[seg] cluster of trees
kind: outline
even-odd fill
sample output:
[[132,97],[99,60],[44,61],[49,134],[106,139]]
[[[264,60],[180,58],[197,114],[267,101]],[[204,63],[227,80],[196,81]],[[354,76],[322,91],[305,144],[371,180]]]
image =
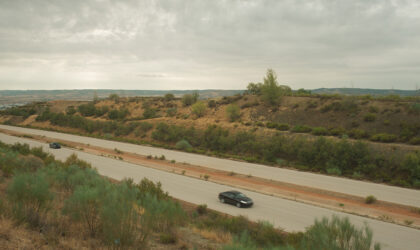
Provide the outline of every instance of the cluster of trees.
[[[152,232],[176,237],[176,228],[184,223],[186,215],[180,205],[169,198],[168,194],[161,189],[160,183],[154,183],[146,179],[136,184],[130,178],[118,183],[112,183],[101,176],[85,162],[79,160],[74,155],[64,163],[57,161],[40,149],[29,149],[28,145],[18,144],[12,147],[0,144],[0,155],[5,155],[7,159],[18,171],[13,171],[12,178],[8,185],[6,194],[7,204],[2,204],[2,214],[10,217],[18,224],[26,223],[31,229],[38,230],[48,228],[48,233],[52,231],[58,233],[52,237],[62,237],[61,232],[68,232],[70,227],[83,228],[85,236],[98,239],[103,246],[121,249],[145,246]],[[27,158],[37,159],[36,164],[32,162],[32,167],[28,167]],[[52,211],[51,207],[59,207],[59,211]],[[6,165],[1,163],[0,167],[3,172]],[[61,223],[70,218],[72,223]],[[42,158],[36,157],[32,154],[39,154]],[[9,155],[18,156],[13,159]]]
[[359,141],[353,142],[343,139],[338,141],[320,137],[313,140],[302,137],[296,137],[292,138],[277,134],[269,138],[257,137],[254,133],[243,131],[233,132],[211,124],[206,130],[198,130],[193,127],[188,128],[159,122],[152,134],[152,138],[158,141],[166,143],[176,143],[184,139],[196,149],[209,150],[223,154],[231,154],[240,155],[249,161],[257,161],[271,163],[277,163],[280,158],[297,163],[298,167],[308,170],[326,173],[342,175],[354,178],[365,178],[371,180],[390,183],[403,186],[420,188],[420,153],[411,153],[399,158],[374,151],[369,148],[367,144]]
[[263,80],[263,83],[249,83],[247,87],[247,93],[257,95],[261,97],[261,98],[266,104],[274,106],[280,104],[282,96],[287,95],[291,95],[292,91],[290,87],[285,85],[279,85],[276,73],[272,69],[268,69],[266,75]]
[[[62,113],[58,113],[52,112],[48,109],[39,115],[36,119],[36,121],[49,121],[53,125],[65,127],[69,127],[73,128],[80,129],[88,133],[115,133],[116,136],[127,135],[134,131],[141,123],[137,122],[125,123],[114,121],[94,121],[78,115],[70,115]],[[119,112],[126,113],[123,111],[118,111],[115,119],[119,119],[118,116]]]
[[36,109],[32,106],[25,106],[21,107],[12,107],[5,110],[2,110],[1,109],[0,114],[17,116],[21,116],[25,119],[31,115],[37,114],[36,113]]

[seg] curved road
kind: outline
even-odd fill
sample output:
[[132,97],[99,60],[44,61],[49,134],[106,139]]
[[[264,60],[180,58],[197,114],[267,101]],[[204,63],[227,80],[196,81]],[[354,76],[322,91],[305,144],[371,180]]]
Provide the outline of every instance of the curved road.
[[373,195],[380,200],[411,206],[420,207],[420,190],[416,190],[366,182],[348,179],[292,170],[265,166],[263,165],[236,161],[177,151],[119,142],[105,140],[62,133],[32,129],[4,125],[0,125],[0,128],[28,134],[40,135],[58,139],[93,145],[104,148],[113,149],[117,148],[122,151],[144,155],[152,155],[156,156],[165,155],[166,159],[189,163],[195,165],[221,170],[259,177],[299,185],[332,191],[362,197]]
[[315,218],[329,217],[334,214],[341,216],[346,216],[356,225],[361,227],[365,221],[371,227],[374,233],[374,240],[380,242],[384,249],[404,249],[406,250],[417,249],[420,244],[420,230],[410,228],[389,223],[369,219],[358,216],[350,215],[283,199],[244,190],[238,189],[253,198],[255,202],[255,206],[249,209],[239,209],[233,206],[222,204],[216,199],[219,192],[231,189],[230,187],[184,176],[157,170],[117,160],[90,154],[70,149],[64,148],[57,150],[53,150],[49,149],[47,144],[28,139],[10,136],[0,133],[0,141],[10,144],[18,142],[23,143],[28,143],[31,147],[42,146],[44,150],[55,155],[57,159],[63,160],[73,153],[77,154],[79,158],[89,162],[96,168],[100,174],[120,180],[127,177],[132,178],[137,182],[144,177],[146,177],[154,181],[160,181],[164,190],[169,192],[170,196],[196,204],[207,204],[209,208],[233,215],[244,215],[253,220],[263,220],[271,222],[277,227],[281,227],[288,231],[304,230],[308,226],[313,224]]

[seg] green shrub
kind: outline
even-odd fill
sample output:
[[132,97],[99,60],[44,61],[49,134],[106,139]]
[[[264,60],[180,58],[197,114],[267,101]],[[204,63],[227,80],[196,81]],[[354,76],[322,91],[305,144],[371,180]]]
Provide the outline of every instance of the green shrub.
[[199,215],[203,215],[207,213],[207,206],[206,204],[202,204],[202,205],[197,206],[196,210]]
[[[373,234],[370,228],[365,225],[363,228],[359,229],[352,225],[347,217],[342,219],[333,215],[332,219],[324,218],[320,221],[316,220],[314,225],[310,226],[305,233],[299,247],[301,249],[326,249],[349,250],[370,250],[372,246],[372,238]],[[380,245],[375,242],[374,247],[375,250],[380,250]]]
[[267,128],[276,128],[277,126],[277,124],[273,122],[267,122],[266,125]]
[[342,173],[340,169],[336,167],[332,168],[329,168],[326,170],[328,174],[333,175],[335,175],[340,176]]
[[241,115],[239,106],[235,104],[231,104],[227,106],[226,111],[228,117],[231,122],[235,121],[239,119]]
[[78,109],[79,113],[83,116],[91,116],[95,115],[96,111],[96,108],[92,101],[87,104],[83,104],[78,107]]
[[63,213],[69,215],[74,221],[82,222],[88,232],[91,236],[95,236],[99,229],[101,225],[101,221],[100,212],[104,201],[103,200],[108,191],[106,186],[103,181],[102,185],[96,185],[92,187],[84,185],[76,188],[71,196],[65,201],[65,205],[63,209]]
[[379,134],[376,134],[372,136],[371,136],[370,140],[378,142],[382,142],[386,143],[395,142],[397,140],[397,136],[395,135],[383,133]]
[[104,242],[109,245],[115,245],[117,242],[119,248],[123,248],[131,246],[139,247],[144,245],[149,229],[144,226],[139,226],[146,223],[145,219],[142,215],[143,211],[137,203],[137,193],[138,191],[129,184],[124,181],[116,185],[111,186],[103,198],[102,206],[100,209],[100,219],[101,235]]
[[143,118],[146,119],[150,119],[156,117],[157,110],[152,108],[146,108],[143,113]]
[[256,121],[256,125],[259,127],[264,127],[265,126],[263,122],[262,121],[258,121],[257,123]]
[[368,113],[370,114],[366,114],[363,119],[365,122],[374,122],[376,119],[376,115],[372,113]]
[[171,107],[173,108],[169,108],[166,110],[167,116],[172,117],[174,117],[177,113],[177,108],[175,107]]
[[281,131],[285,131],[289,130],[290,126],[287,124],[281,123],[277,123],[276,125],[276,129]]
[[168,200],[159,199],[155,196],[146,193],[141,200],[141,205],[145,210],[145,215],[151,223],[150,228],[157,232],[173,232],[176,226],[182,225],[185,221],[186,214],[180,205],[168,199]]
[[365,203],[368,204],[372,204],[376,202],[377,200],[375,196],[371,195],[367,196],[365,199]]
[[168,93],[164,95],[164,99],[166,102],[171,101],[175,99],[175,97],[172,93]]
[[368,110],[369,110],[370,113],[378,113],[379,112],[379,108],[375,106],[370,106]]
[[411,139],[410,139],[409,143],[413,145],[420,145],[420,137],[415,137]]
[[198,101],[199,94],[197,93],[199,92],[195,92],[192,94],[187,94],[183,95],[182,100],[183,105],[186,106],[190,106]]
[[312,129],[311,133],[314,135],[320,136],[323,135],[328,135],[329,133],[327,129],[323,127],[316,127]]
[[357,139],[361,139],[368,138],[369,136],[368,132],[364,131],[366,130],[358,129],[354,129],[350,130],[348,134],[350,138]]
[[66,114],[68,115],[72,115],[76,113],[77,111],[74,106],[68,106],[66,109]]
[[344,132],[346,132],[344,128],[340,127],[335,127],[337,128],[330,128],[329,130],[329,134],[333,135],[334,136],[340,136],[344,134],[346,133]]
[[182,150],[187,150],[192,149],[192,148],[191,144],[186,140],[185,139],[178,141],[175,146],[177,149]]
[[168,199],[169,197],[168,193],[162,190],[162,186],[160,182],[154,183],[154,182],[147,179],[148,178],[144,178],[136,185],[133,184],[138,190],[139,199],[143,199],[147,194],[155,197],[160,200],[163,199]]
[[312,128],[306,125],[295,125],[297,126],[293,127],[291,131],[295,133],[310,133],[312,130]]
[[12,180],[7,189],[7,196],[13,207],[12,213],[18,223],[27,222],[33,227],[37,227],[41,225],[45,219],[44,217],[49,207],[48,206],[53,199],[53,195],[49,190],[49,184],[43,174],[37,172],[36,174],[30,173],[21,173],[16,175]]
[[207,105],[208,105],[209,108],[213,108],[217,106],[217,104],[215,100],[209,100]]
[[204,103],[205,102],[199,101],[201,102],[196,102],[196,103],[192,105],[191,110],[192,108],[192,113],[196,115],[197,117],[201,117],[205,115],[207,107],[206,106]]
[[175,244],[177,242],[177,238],[174,234],[168,233],[161,233],[159,239],[160,243],[165,244]]

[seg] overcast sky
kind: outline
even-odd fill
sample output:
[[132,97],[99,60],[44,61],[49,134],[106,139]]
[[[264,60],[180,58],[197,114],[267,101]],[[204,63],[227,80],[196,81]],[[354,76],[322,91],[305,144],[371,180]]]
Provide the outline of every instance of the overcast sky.
[[85,88],[132,89],[245,89],[248,83],[261,81],[267,69],[272,67],[277,73],[279,82],[290,86],[294,89],[303,88],[338,87],[414,89],[420,86],[420,0],[284,0],[261,1],[245,0],[179,0],[165,1],[139,0],[96,0],[0,0],[0,89],[81,89]]

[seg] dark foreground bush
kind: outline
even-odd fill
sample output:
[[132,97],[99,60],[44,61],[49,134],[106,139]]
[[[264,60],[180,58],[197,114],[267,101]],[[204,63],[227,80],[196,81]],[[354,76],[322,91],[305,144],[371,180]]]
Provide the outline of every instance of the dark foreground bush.
[[[366,226],[360,229],[359,229],[352,225],[347,217],[342,219],[334,215],[331,219],[324,218],[320,221],[316,220],[314,225],[310,226],[307,230],[299,247],[299,249],[307,249],[320,250],[325,249],[348,250],[370,250],[373,242],[372,236],[373,236],[371,229]],[[380,250],[380,245],[376,242],[373,249]]]
[[26,222],[30,225],[34,227],[40,226],[49,207],[49,205],[53,198],[52,194],[49,190],[49,185],[45,177],[39,173],[34,174],[30,173],[20,173],[13,178],[11,184],[8,186],[7,193],[9,201],[13,204],[13,208],[12,212],[13,216],[18,223]]

